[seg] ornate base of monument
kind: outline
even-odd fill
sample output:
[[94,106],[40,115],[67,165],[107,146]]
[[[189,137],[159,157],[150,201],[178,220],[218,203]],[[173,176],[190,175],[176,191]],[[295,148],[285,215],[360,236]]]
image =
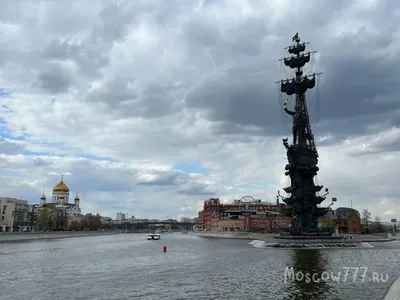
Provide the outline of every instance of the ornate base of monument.
[[361,242],[353,239],[350,239],[344,236],[298,236],[289,235],[287,236],[280,236],[274,237],[275,242],[271,242],[271,240],[264,241],[264,247],[271,248],[303,248],[307,249],[324,248],[368,248],[372,247],[370,244]]
[[290,235],[286,236],[280,236],[274,237],[275,239],[282,240],[333,240],[337,241],[338,240],[342,240],[346,238],[344,237],[339,235],[337,236],[299,236]]
[[284,188],[285,192],[291,195],[283,200],[288,207],[283,208],[281,212],[284,216],[292,218],[292,226],[290,231],[284,232],[280,235],[305,236],[331,236],[334,231],[318,227],[318,218],[324,216],[329,211],[330,207],[320,207],[319,205],[325,200],[325,196],[320,196],[316,194],[324,187],[316,186],[313,179],[316,176],[319,169],[317,165],[318,161],[315,151],[305,144],[299,144],[288,146],[286,138],[283,143],[287,149],[287,153],[288,163],[285,168],[286,170],[285,175],[290,176],[291,182],[290,186]]
[[333,230],[319,230],[315,231],[302,231],[298,232],[288,231],[283,231],[279,234],[282,236],[288,236],[303,237],[307,238],[328,236],[332,236],[333,232]]

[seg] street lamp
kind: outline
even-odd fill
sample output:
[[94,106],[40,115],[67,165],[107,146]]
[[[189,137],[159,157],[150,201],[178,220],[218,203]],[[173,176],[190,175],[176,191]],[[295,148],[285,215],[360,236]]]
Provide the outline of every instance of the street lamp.
[[128,213],[126,213],[125,216],[125,221],[124,219],[125,223],[125,233],[129,232],[128,231]]
[[11,212],[11,228],[10,229],[12,233],[13,231],[14,223],[15,209]]

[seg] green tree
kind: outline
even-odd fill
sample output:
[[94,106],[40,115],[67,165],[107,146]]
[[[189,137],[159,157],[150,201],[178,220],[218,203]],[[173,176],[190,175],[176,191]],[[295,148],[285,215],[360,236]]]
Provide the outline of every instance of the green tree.
[[332,219],[328,218],[325,218],[321,223],[321,227],[324,228],[331,229],[335,227],[335,223]]
[[38,225],[40,230],[44,230],[44,231],[49,229],[49,210],[46,206],[45,208],[40,209],[39,214],[39,218]]

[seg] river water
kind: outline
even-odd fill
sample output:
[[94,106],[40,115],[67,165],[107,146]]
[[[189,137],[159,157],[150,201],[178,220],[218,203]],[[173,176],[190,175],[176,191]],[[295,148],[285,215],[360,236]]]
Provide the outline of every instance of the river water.
[[[373,244],[374,248],[356,249],[280,249],[256,247],[255,243],[244,240],[216,239],[204,238],[178,233],[162,234],[162,241],[147,241],[145,234],[126,234],[107,236],[85,237],[20,243],[0,244],[0,300],[12,300],[85,300],[164,299],[169,300],[180,299],[203,300],[220,299],[238,300],[257,299],[303,299],[307,300],[328,299],[346,299],[381,300],[387,289],[400,273],[398,263],[400,255],[400,241]],[[294,272],[300,272],[296,280],[285,275],[285,267],[292,268]],[[300,276],[309,273],[315,279],[308,282]],[[350,269],[346,278],[345,273],[347,267],[358,268],[358,275],[354,278],[355,270]],[[379,282],[371,280],[374,272],[378,276]],[[167,253],[162,252],[163,245],[167,245]],[[361,275],[365,272],[365,280]]]

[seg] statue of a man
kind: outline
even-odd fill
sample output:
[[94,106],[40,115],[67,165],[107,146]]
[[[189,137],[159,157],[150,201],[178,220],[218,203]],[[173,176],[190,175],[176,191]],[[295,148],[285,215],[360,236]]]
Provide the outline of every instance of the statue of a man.
[[296,100],[295,111],[289,111],[287,108],[288,99],[286,99],[283,108],[285,112],[292,116],[293,116],[293,124],[292,128],[293,132],[293,142],[294,146],[297,142],[297,139],[300,123],[301,122],[300,117],[300,107],[299,102],[298,104]]

